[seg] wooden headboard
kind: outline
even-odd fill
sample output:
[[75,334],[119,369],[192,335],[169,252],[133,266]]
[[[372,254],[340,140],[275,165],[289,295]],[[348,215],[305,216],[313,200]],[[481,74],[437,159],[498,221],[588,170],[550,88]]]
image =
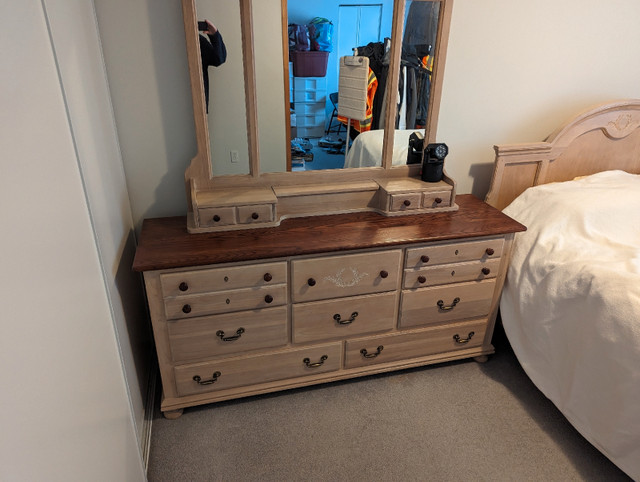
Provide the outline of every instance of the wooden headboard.
[[603,171],[617,169],[640,175],[640,99],[628,99],[602,104],[580,114],[550,135],[544,142],[502,145],[494,145],[496,155],[494,169],[489,192],[486,197],[487,203],[501,210],[512,202],[515,198],[529,187],[541,184],[571,180],[576,177],[588,175]]

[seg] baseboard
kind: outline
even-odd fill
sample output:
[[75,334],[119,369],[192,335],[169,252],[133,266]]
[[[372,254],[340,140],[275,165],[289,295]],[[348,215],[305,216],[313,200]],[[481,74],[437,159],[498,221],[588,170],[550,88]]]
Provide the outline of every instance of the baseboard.
[[149,455],[150,451],[152,428],[152,423],[155,407],[157,382],[158,376],[158,368],[155,356],[149,371],[149,377],[147,385],[147,389],[144,412],[144,417],[141,438],[140,437],[141,450],[145,471],[145,473],[148,469]]

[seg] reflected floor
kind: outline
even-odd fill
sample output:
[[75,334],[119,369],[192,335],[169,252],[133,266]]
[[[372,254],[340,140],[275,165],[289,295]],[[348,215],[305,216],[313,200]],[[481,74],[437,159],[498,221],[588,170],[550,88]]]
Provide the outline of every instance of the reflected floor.
[[292,171],[315,170],[336,169],[343,168],[345,156],[344,149],[344,141],[347,134],[337,135],[334,133],[320,138],[299,138],[292,140]]

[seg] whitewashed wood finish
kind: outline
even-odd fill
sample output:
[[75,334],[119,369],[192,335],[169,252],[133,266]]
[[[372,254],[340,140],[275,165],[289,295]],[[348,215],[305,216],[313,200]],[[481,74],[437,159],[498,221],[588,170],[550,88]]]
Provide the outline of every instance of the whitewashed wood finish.
[[[436,243],[414,248],[407,249],[406,256],[406,268],[418,268],[447,263],[453,263],[476,260],[483,260],[499,258],[503,250],[504,241],[501,236],[500,238],[488,238],[476,241],[449,242],[445,243]],[[422,261],[422,256],[427,256],[429,261]],[[493,250],[492,254],[488,254],[487,250]]]
[[[479,281],[485,279],[495,278],[497,276],[501,260],[499,258],[487,259],[489,260],[431,266],[418,269],[406,269],[404,273],[403,289],[410,289],[470,281]],[[489,269],[488,273],[482,272]]]

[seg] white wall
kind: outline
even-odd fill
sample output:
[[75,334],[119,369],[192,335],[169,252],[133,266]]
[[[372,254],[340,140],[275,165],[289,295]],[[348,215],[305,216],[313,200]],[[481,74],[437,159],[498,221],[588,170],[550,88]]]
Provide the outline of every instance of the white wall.
[[[116,286],[126,278],[116,274],[125,255],[132,226],[126,195],[116,173],[106,172],[120,164],[113,146],[113,126],[99,124],[106,120],[100,114],[107,92],[98,80],[105,75],[88,69],[100,64],[93,13],[81,2],[43,2],[36,0],[3,3],[0,25],[0,86],[0,144],[2,148],[0,184],[0,221],[4,228],[0,243],[2,262],[0,293],[3,308],[0,354],[2,401],[0,449],[0,479],[14,481],[123,480],[132,481],[145,479],[132,400],[123,363],[127,348],[119,344],[118,325],[131,313]],[[140,306],[141,298],[131,304]]]
[[[447,172],[457,180],[459,193],[473,193],[483,198],[488,188],[493,157],[492,144],[541,140],[567,118],[583,109],[606,100],[640,96],[640,31],[637,27],[640,5],[637,0],[564,0],[560,2],[551,0],[455,0],[454,5],[437,140],[448,143],[451,153],[446,162]],[[134,221],[138,227],[144,217],[182,215],[187,211],[182,173],[195,153],[195,139],[188,82],[181,13],[178,0],[95,0],[98,14],[131,200]]]

